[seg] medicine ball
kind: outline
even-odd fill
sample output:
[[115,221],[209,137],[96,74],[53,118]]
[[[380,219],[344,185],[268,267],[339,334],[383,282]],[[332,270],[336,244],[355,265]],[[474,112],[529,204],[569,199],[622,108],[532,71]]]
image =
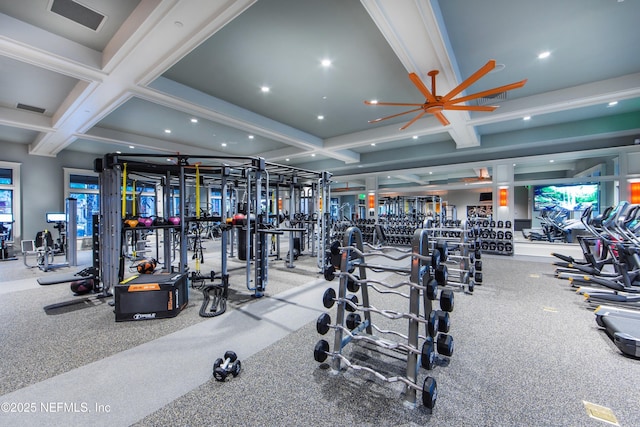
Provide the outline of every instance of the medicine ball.
[[143,274],[152,274],[157,266],[157,262],[154,258],[150,260],[144,260],[142,261],[136,266],[138,273]]
[[94,282],[93,279],[83,279],[81,280],[74,281],[70,283],[70,288],[72,292],[76,295],[83,295],[93,291],[93,286]]

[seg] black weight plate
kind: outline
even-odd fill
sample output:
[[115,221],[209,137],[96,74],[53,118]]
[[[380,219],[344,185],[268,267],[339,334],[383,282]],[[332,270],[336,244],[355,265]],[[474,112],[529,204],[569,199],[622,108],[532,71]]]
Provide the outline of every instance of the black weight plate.
[[450,329],[450,317],[449,313],[441,310],[437,310],[439,311],[436,311],[438,319],[438,331],[441,332],[448,333]]
[[331,308],[334,304],[336,296],[336,291],[332,288],[327,288],[323,295],[323,304],[325,308]]
[[322,313],[318,318],[316,322],[316,329],[319,334],[324,335],[329,331],[331,322],[331,318],[329,314],[327,313]]
[[[347,289],[351,292],[358,292],[360,288],[360,284],[350,277],[348,277],[347,280]],[[357,277],[356,275],[356,279],[359,279]]]
[[353,312],[357,310],[357,307],[355,307],[351,305],[352,304],[357,306],[357,305],[359,301],[357,297],[357,296],[352,294],[348,296],[347,295],[346,300],[352,303],[350,304],[345,302],[345,307],[346,311]]
[[453,354],[454,347],[453,336],[441,333],[437,338],[437,350],[439,354],[449,357]]
[[422,397],[423,405],[431,411],[435,406],[437,398],[437,387],[436,380],[431,377],[426,377],[423,384]]
[[436,356],[434,346],[433,338],[427,337],[423,344],[421,352],[421,366],[425,369],[430,370],[434,369]]
[[233,377],[237,377],[239,374],[241,370],[241,362],[240,360],[236,360],[232,366],[231,371]]
[[433,301],[437,298],[438,284],[435,278],[430,278],[427,283],[426,287],[427,297],[428,299]]
[[453,291],[449,289],[444,289],[440,294],[440,306],[442,310],[448,312],[452,312],[454,307],[454,295]]
[[436,311],[431,311],[428,317],[427,329],[428,333],[429,336],[434,337],[436,336],[439,329],[439,319],[438,315]]
[[329,345],[327,341],[325,340],[319,340],[316,344],[314,350],[314,359],[318,362],[323,362],[326,360],[328,351],[329,351]]
[[230,362],[233,363],[237,358],[237,356],[235,352],[231,351],[226,351],[224,355],[224,359],[230,359]]
[[361,317],[359,314],[355,313],[349,313],[347,316],[346,321],[346,325],[349,330],[352,330],[356,328],[360,325],[361,321]]

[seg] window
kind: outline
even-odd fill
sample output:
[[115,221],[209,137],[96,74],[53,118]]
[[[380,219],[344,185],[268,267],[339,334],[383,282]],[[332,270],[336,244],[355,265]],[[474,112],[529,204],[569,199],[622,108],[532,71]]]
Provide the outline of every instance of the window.
[[3,238],[9,241],[19,240],[21,237],[21,224],[20,199],[20,164],[16,163],[0,161],[0,214],[7,215],[14,220],[12,223],[7,223],[3,224],[4,229],[2,232],[7,234]]
[[210,198],[210,214],[215,215],[219,215],[223,214],[222,210],[221,199],[222,201],[221,192],[219,189],[211,189]]
[[76,220],[77,224],[77,238],[92,236],[93,218],[93,214],[99,214],[99,206],[100,202],[99,189],[99,179],[97,174],[88,170],[81,170],[64,168],[65,176],[65,196],[68,198],[75,198],[77,202]]

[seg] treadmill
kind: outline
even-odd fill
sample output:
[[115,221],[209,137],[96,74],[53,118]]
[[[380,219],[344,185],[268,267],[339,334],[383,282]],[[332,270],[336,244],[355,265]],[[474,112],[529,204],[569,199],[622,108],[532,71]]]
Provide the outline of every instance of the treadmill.
[[594,312],[596,316],[596,323],[603,328],[621,352],[626,355],[634,357],[640,357],[640,311],[627,309],[619,307],[600,305]]

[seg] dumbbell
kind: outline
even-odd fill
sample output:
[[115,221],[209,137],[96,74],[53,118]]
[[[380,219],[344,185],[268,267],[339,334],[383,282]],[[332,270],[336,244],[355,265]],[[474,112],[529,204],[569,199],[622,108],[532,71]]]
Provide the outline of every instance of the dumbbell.
[[232,351],[228,351],[224,353],[224,358],[219,358],[214,362],[213,369],[213,375],[216,380],[222,382],[226,379],[229,373],[231,373],[233,377],[237,377],[240,372],[241,368],[241,362],[237,358],[236,353]]
[[454,342],[452,336],[441,332],[437,337],[434,344],[434,338],[429,336],[425,340],[422,346],[421,353],[421,365],[424,369],[431,370],[434,368],[436,361],[436,352],[444,356],[451,357],[454,349]]
[[348,295],[343,299],[337,298],[336,291],[332,288],[327,288],[323,295],[323,304],[325,308],[332,308],[335,302],[345,303],[345,309],[350,312],[354,312],[359,301],[356,295]]

